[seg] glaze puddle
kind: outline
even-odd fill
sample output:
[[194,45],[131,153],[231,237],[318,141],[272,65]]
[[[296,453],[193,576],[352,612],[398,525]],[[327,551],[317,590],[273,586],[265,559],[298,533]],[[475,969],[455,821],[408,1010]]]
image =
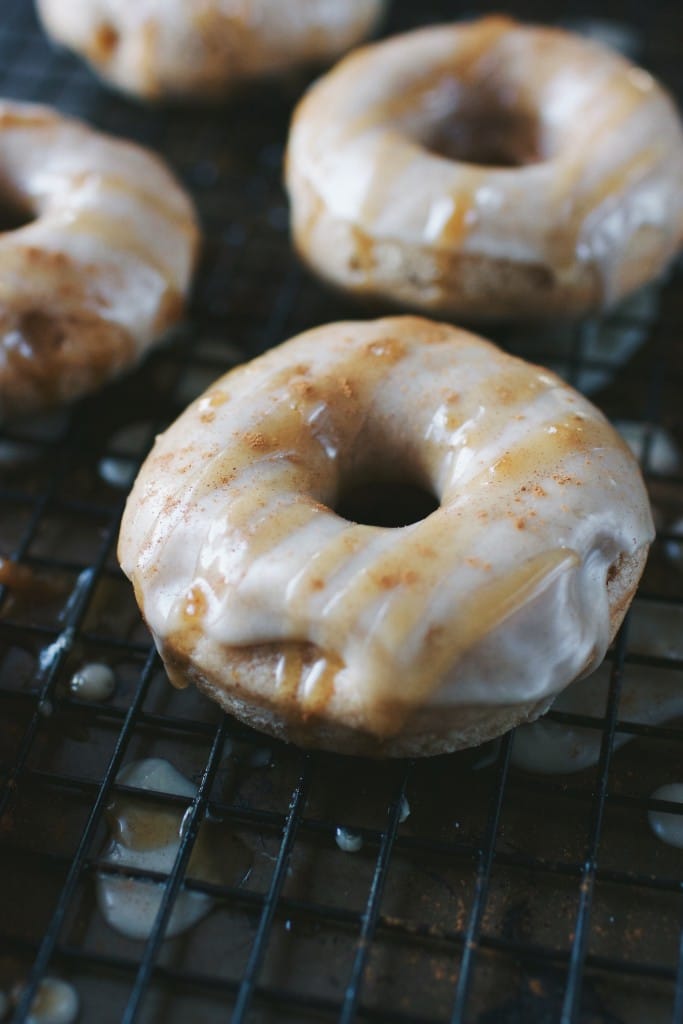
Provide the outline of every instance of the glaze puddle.
[[362,837],[358,834],[350,830],[343,827],[337,827],[335,831],[335,841],[340,850],[346,853],[354,853],[359,852],[362,847],[363,843]]
[[[56,977],[48,976],[41,980],[35,996],[32,1001],[28,1015],[25,1019],[27,1024],[74,1024],[79,1014],[80,1002],[77,990],[69,983]],[[23,991],[18,985],[12,994],[12,1001],[15,1005],[21,997]],[[8,1007],[8,1001],[0,999],[0,1019],[3,1019]]]
[[69,690],[72,695],[81,699],[94,702],[107,700],[113,695],[116,685],[116,679],[113,670],[106,664],[93,662],[84,665],[74,673],[69,682]]
[[[128,794],[115,796],[106,809],[112,837],[101,860],[107,864],[170,874],[184,830],[184,821],[197,791],[196,786],[164,759],[150,758],[126,765],[117,775],[117,782],[143,790],[184,797],[189,805],[185,808],[151,802]],[[97,876],[97,894],[99,907],[108,924],[123,935],[133,939],[146,939],[150,934],[164,894],[164,887],[161,883],[99,872]],[[233,886],[244,880],[251,867],[252,855],[241,841],[220,825],[205,821],[201,825],[188,866],[187,876],[210,884]],[[181,890],[176,899],[165,934],[166,939],[181,934],[199,922],[214,907],[215,899],[207,893]]]
[[648,819],[653,832],[660,839],[668,844],[683,849],[683,783],[670,783],[660,787],[651,794],[652,799],[662,800],[681,804],[681,813],[679,814],[656,810],[649,810]]

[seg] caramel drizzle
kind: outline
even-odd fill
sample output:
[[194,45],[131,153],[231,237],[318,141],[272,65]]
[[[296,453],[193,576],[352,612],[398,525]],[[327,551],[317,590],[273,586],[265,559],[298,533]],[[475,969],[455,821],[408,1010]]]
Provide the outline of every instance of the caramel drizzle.
[[[298,571],[280,602],[286,621],[285,638],[308,637],[312,623],[317,623],[311,638],[323,652],[335,649],[340,637],[352,645],[361,635],[375,638],[363,655],[370,658],[378,692],[384,693],[392,682],[385,677],[383,645],[397,647],[407,636],[417,636],[434,591],[434,575],[444,563],[456,567],[465,561],[475,539],[485,527],[474,515],[462,516],[464,506],[476,504],[479,487],[493,488],[492,501],[504,502],[515,485],[523,489],[553,473],[568,453],[589,454],[604,445],[614,446],[614,434],[606,422],[567,412],[565,417],[535,425],[535,432],[511,450],[502,452],[493,465],[480,468],[468,482],[468,495],[413,527],[390,533],[370,527],[347,524],[303,494],[280,494],[264,503],[262,493],[248,478],[259,479],[269,461],[267,477],[288,469],[285,457],[275,454],[270,440],[281,434],[285,452],[298,435],[300,452],[307,460],[306,447],[321,450],[310,433],[302,438],[302,413],[277,409],[260,424],[263,432],[222,455],[231,467],[229,535],[249,539],[246,572],[284,541],[294,544],[306,537],[309,526],[327,512],[331,532],[307,563]],[[455,660],[559,573],[580,565],[576,552],[562,548],[539,553],[520,566],[483,582],[469,594],[454,624],[440,634],[438,627],[429,640],[429,656],[418,650],[406,670],[407,679],[402,681],[401,703],[405,709],[423,698]],[[490,410],[481,427],[472,430],[467,442],[482,448],[519,409],[532,416],[529,404],[535,394],[545,395],[555,380],[531,375],[527,367],[508,363],[480,385],[476,399],[488,402]],[[321,707],[331,697],[337,670],[323,656],[314,662],[295,651],[277,665],[276,682],[283,699]],[[220,568],[213,567],[209,545],[200,572],[211,581]],[[215,466],[202,474],[202,484],[193,494],[215,487]],[[440,553],[432,565],[427,565],[422,554],[426,545]],[[383,623],[378,633],[366,618],[373,615]],[[197,602],[194,588],[188,596],[194,612]],[[408,579],[405,566],[420,567]],[[558,483],[572,483],[571,478],[559,478]]]
[[474,206],[474,188],[466,191],[462,190],[456,195],[451,196],[454,205],[453,211],[442,228],[438,239],[439,243],[449,248],[457,248],[468,233],[470,228],[469,216]]
[[410,695],[413,701],[427,695],[433,687],[434,681],[443,677],[457,657],[474,648],[480,641],[547,586],[558,574],[580,567],[580,557],[572,549],[560,548],[539,553],[501,577],[481,585],[469,595],[466,606],[459,608],[457,617],[448,627],[448,631],[435,631],[429,650],[429,656],[416,666],[411,666],[411,674],[417,669],[410,688]]
[[123,251],[135,257],[155,270],[166,283],[171,286],[172,276],[166,263],[153,253],[149,245],[145,245],[140,237],[136,237],[127,221],[92,210],[79,210],[69,223],[69,231],[83,233],[106,242],[110,249]]
[[[634,154],[627,163],[604,175],[593,185],[582,191],[580,185],[585,166],[586,154],[603,132],[623,132],[627,123],[649,99],[629,77],[621,64],[602,85],[600,99],[604,112],[595,120],[591,115],[591,125],[572,150],[565,149],[554,177],[553,192],[559,203],[561,196],[577,196],[568,223],[557,243],[562,261],[573,262],[586,218],[625,185],[644,177],[659,163],[666,152],[667,140],[661,140]],[[397,136],[396,129],[405,129],[408,122],[424,104],[428,95],[448,77],[466,81],[476,75],[478,64],[517,23],[508,18],[490,17],[475,25],[462,28],[463,44],[451,61],[442,63],[406,92],[387,100],[369,114],[353,123],[354,135],[381,125],[386,127],[387,145],[391,143],[391,160],[381,160],[385,172],[361,212],[361,220],[383,206],[393,181],[399,177],[411,151],[411,144]],[[471,178],[457,190],[449,194],[454,209],[433,245],[446,249],[458,248],[474,224],[475,193],[478,179]],[[374,242],[367,234],[358,232],[354,236],[358,264],[370,277],[374,269]],[[412,159],[425,156],[420,147],[414,147]]]
[[[425,158],[424,148],[399,134],[408,127],[404,122],[415,117],[415,112],[423,107],[429,94],[443,82],[451,78],[466,82],[476,74],[477,65],[492,51],[500,39],[517,24],[514,20],[501,16],[493,16],[461,29],[461,43],[447,62],[433,69],[408,90],[387,100],[376,110],[353,121],[349,128],[349,134],[355,137],[373,129],[380,130],[373,157],[384,171],[366,197],[359,215],[361,222],[372,221],[388,203],[393,188],[411,163]],[[450,195],[454,211],[446,221],[436,243],[450,248],[458,245],[470,230],[471,224],[468,217],[474,206],[474,195],[480,176],[472,165],[469,169],[468,181]],[[358,229],[354,234],[355,254],[360,269],[371,275],[375,265],[374,243],[371,237]]]
[[142,208],[150,208],[161,217],[172,223],[174,227],[189,236],[193,234],[195,229],[189,209],[182,209],[176,204],[169,203],[162,192],[151,190],[132,177],[132,169],[128,175],[105,172],[94,168],[76,173],[71,179],[73,186],[78,187],[91,179],[108,191],[119,192],[134,199]]
[[278,657],[275,667],[275,689],[278,699],[285,705],[285,714],[287,705],[292,705],[304,711],[304,717],[321,714],[333,696],[335,678],[344,665],[337,656],[324,654],[309,643],[288,642]]
[[403,121],[424,106],[426,100],[442,82],[448,78],[466,82],[476,74],[477,66],[493,49],[502,37],[518,24],[512,19],[502,16],[492,16],[458,28],[459,43],[448,58],[436,67],[432,67],[406,91],[388,98],[369,113],[352,122],[353,135],[358,134],[379,123],[388,124],[399,127]]
[[[106,817],[114,840],[129,850],[139,852],[158,850],[182,839],[182,823],[185,810],[184,806],[154,800],[155,790],[140,789],[143,795],[117,793],[106,807]],[[243,876],[251,861],[250,853],[238,837],[215,822],[203,820],[197,836],[187,870],[188,877],[215,884],[230,885]],[[175,792],[162,790],[161,795],[177,796]],[[189,808],[191,797],[185,796]]]
[[30,609],[33,604],[45,604],[64,594],[66,588],[64,582],[58,583],[55,579],[48,577],[32,568],[5,557],[0,557],[0,587],[6,588],[6,594],[0,602],[1,607],[0,616]]
[[664,150],[663,146],[652,142],[632,155],[626,164],[620,164],[612,173],[603,175],[586,191],[581,190],[580,181],[585,171],[587,155],[598,138],[605,132],[624,132],[626,123],[639,111],[643,104],[652,102],[625,77],[624,69],[620,67],[603,86],[600,103],[604,106],[603,114],[595,120],[591,119],[590,129],[583,130],[573,152],[566,152],[558,166],[554,189],[555,196],[570,195],[576,196],[576,201],[571,213],[571,224],[575,224],[575,232],[570,234],[567,253],[569,258],[573,258],[580,233],[589,214],[605,202],[610,195],[623,188],[623,183],[642,177],[656,165]]

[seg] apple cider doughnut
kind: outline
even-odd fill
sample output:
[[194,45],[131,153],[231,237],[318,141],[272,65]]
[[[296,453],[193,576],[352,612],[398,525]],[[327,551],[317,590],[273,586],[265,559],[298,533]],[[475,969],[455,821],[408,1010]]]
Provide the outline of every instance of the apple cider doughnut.
[[490,17],[476,22],[428,27],[353,52],[313,86],[298,105],[291,127],[286,168],[293,236],[301,256],[318,274],[346,290],[415,307],[475,319],[576,316],[609,306],[661,272],[683,241],[683,132],[673,101],[648,73],[601,45],[564,30],[521,25],[505,17]]
[[43,106],[0,100],[0,215],[4,220],[0,234],[0,419],[38,411],[87,393],[131,365],[181,317],[192,276],[198,243],[198,229],[191,201],[159,158],[139,146],[101,134],[83,123]]
[[[653,533],[649,504],[635,458],[601,413],[555,375],[505,354],[490,343],[456,328],[413,317],[330,324],[301,335],[221,378],[160,437],[137,478],[124,513],[118,554],[173,682],[193,682],[229,711],[255,727],[305,745],[376,756],[434,754],[481,742],[541,713],[568,683],[599,664],[632,598]],[[369,487],[411,487],[433,495],[433,510],[404,525],[377,525],[343,511],[348,494]]]
[[369,34],[384,9],[385,0],[123,0],[36,0],[44,27],[55,40],[83,55],[104,79],[125,92],[153,101],[169,98],[211,98],[225,94],[239,82],[279,73],[300,65],[331,61]]

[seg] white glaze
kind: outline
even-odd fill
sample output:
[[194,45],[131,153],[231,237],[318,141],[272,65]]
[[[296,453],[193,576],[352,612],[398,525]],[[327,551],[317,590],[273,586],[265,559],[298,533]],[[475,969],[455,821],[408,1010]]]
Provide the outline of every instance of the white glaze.
[[225,92],[234,82],[279,71],[306,62],[330,59],[366,36],[383,9],[385,0],[281,0],[217,0],[199,5],[182,0],[144,0],[122,4],[113,0],[39,0],[38,8],[46,29],[59,41],[86,55],[106,79],[124,90],[152,99],[170,95],[216,94]]
[[[533,723],[518,727],[515,734],[511,758],[514,765],[527,771],[544,774],[572,773],[594,766],[599,759],[603,730],[598,723],[595,728],[567,725],[543,718]],[[683,715],[683,670],[627,664],[624,669],[618,715],[620,721],[644,725],[659,725]],[[602,719],[606,712],[611,664],[606,662],[591,675],[572,684],[553,703],[552,710]],[[612,749],[618,749],[635,737],[630,734],[616,731]]]
[[[40,358],[22,334],[21,315],[36,312],[57,323],[77,324],[81,322],[100,324],[102,331],[116,329],[125,341],[111,372],[136,359],[179,317],[190,282],[199,237],[191,203],[159,158],[132,144],[98,133],[88,126],[45,107],[5,100],[0,103],[0,177],[4,195],[23,205],[36,218],[23,227],[0,234],[0,303],[5,315],[17,314],[17,327],[5,327],[0,346],[0,414],[35,410],[47,404],[44,394],[31,392],[31,380],[21,368],[20,352],[29,365]],[[63,379],[49,380],[50,401],[69,399],[92,386],[85,367],[70,368]]]
[[335,833],[335,841],[340,850],[347,853],[354,853],[359,852],[362,847],[363,843],[362,837],[358,834],[350,830],[343,827],[337,827]]
[[109,699],[113,695],[116,685],[116,677],[110,666],[100,663],[88,663],[75,672],[69,681],[69,690],[75,696],[88,701],[101,701]]
[[[101,873],[97,874],[97,894],[99,907],[108,924],[125,936],[135,939],[145,939],[149,936],[164,893],[162,884]],[[196,787],[165,760],[151,758],[128,764],[118,774],[117,781],[140,789],[172,794],[187,798],[189,804],[196,794]],[[132,849],[113,838],[102,857],[103,862],[122,866],[167,873],[171,870],[178,850],[181,834],[183,811],[179,809],[176,814],[177,826],[175,837],[158,848],[146,849]],[[165,935],[171,937],[186,931],[204,917],[213,907],[213,899],[204,893],[182,890],[176,899]],[[158,811],[150,804],[147,816],[149,827],[154,827],[154,814],[166,815],[170,812],[166,805]]]
[[[550,699],[582,671],[597,665],[604,655],[610,631],[605,576],[614,559],[643,551],[653,534],[647,496],[631,453],[597,410],[553,375],[514,360],[479,339],[451,328],[408,317],[330,326],[309,332],[222,378],[160,438],[135,483],[123,520],[118,553],[163,655],[166,641],[181,643],[201,673],[230,675],[224,646],[311,640],[337,669],[324,711],[333,718],[379,735],[392,734],[419,707],[504,706]],[[364,459],[369,472],[405,475],[407,464],[441,499],[441,508],[419,523],[395,530],[348,523],[332,511],[340,483],[361,473]],[[300,668],[293,695],[302,711],[315,705],[317,687],[329,668],[324,660]],[[267,700],[283,700],[279,672],[262,686]]]
[[27,1024],[72,1024],[76,1021],[79,1011],[79,999],[78,994],[72,985],[60,979],[52,977],[46,977],[41,981],[36,995],[32,1003],[27,1020]]
[[[561,30],[522,26],[506,18],[486,18],[478,22],[430,27],[383,41],[347,57],[308,92],[295,112],[288,146],[287,171],[294,235],[301,251],[317,270],[338,284],[383,295],[426,308],[484,316],[547,314],[549,308],[563,315],[599,304],[610,305],[654,275],[677,253],[683,232],[683,134],[673,103],[649,75],[613,51]],[[538,161],[501,169],[442,157],[429,151],[429,141],[441,126],[457,123],[462,111],[476,111],[480,92],[487,110],[539,121],[540,152]],[[522,311],[505,292],[504,271],[497,289],[492,270],[477,275],[483,298],[458,292],[462,261],[451,270],[446,260],[455,254],[549,270],[555,289],[555,301],[546,288],[529,289]]]
[[651,798],[681,804],[681,813],[679,814],[655,810],[649,810],[648,815],[649,823],[655,835],[660,839],[668,844],[683,849],[683,783],[670,783],[660,787],[651,794]]

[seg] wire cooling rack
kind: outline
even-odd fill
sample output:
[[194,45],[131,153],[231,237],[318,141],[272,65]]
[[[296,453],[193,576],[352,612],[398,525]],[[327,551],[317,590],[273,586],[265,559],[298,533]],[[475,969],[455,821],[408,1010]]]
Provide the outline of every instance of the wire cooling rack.
[[[641,455],[660,530],[638,598],[613,652],[605,708],[596,716],[551,712],[554,722],[599,737],[599,763],[573,775],[524,773],[511,759],[512,735],[478,750],[429,760],[375,764],[302,751],[263,738],[224,717],[192,691],[175,692],[168,683],[113,555],[126,490],[154,435],[219,373],[306,327],[359,313],[358,308],[325,290],[300,269],[290,251],[280,173],[289,112],[306,81],[252,89],[217,110],[152,110],[109,93],[78,61],[46,44],[25,0],[3,0],[0,33],[0,94],[46,102],[161,151],[192,191],[209,235],[188,325],[137,372],[66,411],[0,433],[0,553],[37,572],[43,595],[24,602],[5,593],[0,610],[0,984],[15,1020],[22,1021],[45,976],[64,978],[78,994],[82,1022],[365,1021],[406,1024],[598,1022],[633,1024],[683,1021],[682,896],[681,851],[655,838],[648,825],[648,810],[677,808],[650,796],[662,783],[683,782],[682,730],[675,720],[649,725],[630,720],[619,700],[634,672],[665,674],[683,687],[683,418],[683,303],[680,273],[637,297],[608,319],[541,331],[499,329],[499,342],[558,368],[622,425]],[[187,817],[171,873],[117,868],[103,856],[111,835],[105,812],[131,790],[116,779],[121,767],[142,757],[164,757],[197,786],[195,799],[154,796],[151,803]],[[631,3],[553,6],[552,17],[613,39],[683,96],[680,6]],[[128,939],[106,925],[95,896],[99,878],[124,876],[165,883],[160,909],[147,941]],[[220,880],[193,877],[189,857],[206,822],[228,834],[239,855]],[[68,687],[73,673],[90,662],[107,663],[116,673],[116,689],[110,701],[88,702]],[[486,8],[395,2],[386,31]],[[174,901],[189,894],[212,901],[213,910],[184,935],[163,939]],[[519,4],[511,13],[547,19],[547,4]],[[357,853],[344,852],[335,842],[338,827],[350,830]]]

